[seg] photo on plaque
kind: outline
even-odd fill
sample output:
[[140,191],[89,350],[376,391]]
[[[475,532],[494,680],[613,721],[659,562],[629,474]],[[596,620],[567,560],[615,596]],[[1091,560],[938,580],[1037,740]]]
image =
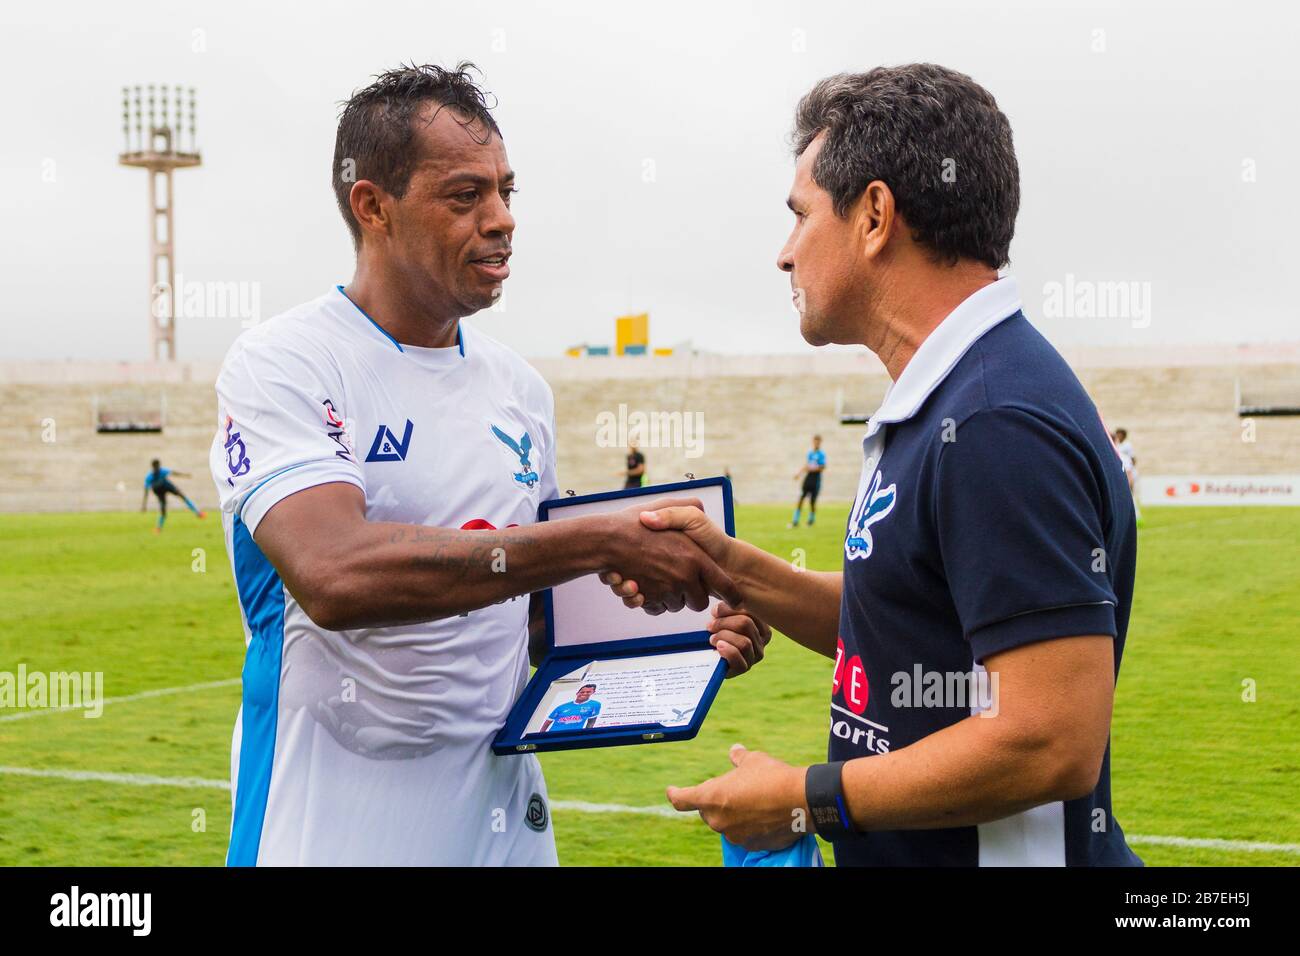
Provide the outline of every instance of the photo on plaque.
[[711,649],[695,650],[590,662],[553,681],[524,729],[526,736],[614,727],[648,725],[681,726],[687,724],[698,707],[716,671],[719,658],[718,651]]

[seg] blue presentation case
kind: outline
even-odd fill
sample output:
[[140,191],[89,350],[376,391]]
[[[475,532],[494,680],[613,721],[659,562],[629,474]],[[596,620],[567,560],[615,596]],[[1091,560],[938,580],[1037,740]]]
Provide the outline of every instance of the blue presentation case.
[[[650,615],[641,610],[628,608],[592,575],[543,591],[547,652],[492,744],[493,753],[501,755],[640,744],[695,738],[723,681],[727,666],[721,656],[699,704],[686,724],[670,726],[658,723],[557,731],[525,736],[526,727],[554,681],[592,662],[710,649],[710,635],[705,626],[717,599],[705,610]],[[735,537],[731,483],[724,476],[544,501],[539,507],[539,521],[560,520],[572,516],[567,510],[584,514],[625,509],[641,498],[646,505],[663,498],[699,497],[708,516]],[[599,606],[598,613],[585,614],[586,601]]]

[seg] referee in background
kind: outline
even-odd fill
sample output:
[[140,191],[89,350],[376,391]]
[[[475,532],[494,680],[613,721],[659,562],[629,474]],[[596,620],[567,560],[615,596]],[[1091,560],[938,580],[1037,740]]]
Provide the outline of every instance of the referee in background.
[[812,448],[807,454],[805,464],[795,476],[795,480],[803,479],[800,497],[792,516],[789,528],[798,527],[801,517],[802,507],[805,500],[809,501],[809,528],[815,524],[817,498],[820,492],[822,475],[826,466],[825,452],[821,450],[822,436],[814,435],[812,439]]

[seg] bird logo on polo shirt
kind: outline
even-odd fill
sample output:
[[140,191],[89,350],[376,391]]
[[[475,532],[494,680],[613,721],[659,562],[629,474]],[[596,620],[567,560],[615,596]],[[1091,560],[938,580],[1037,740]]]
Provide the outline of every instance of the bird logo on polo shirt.
[[864,495],[860,494],[851,513],[844,547],[846,558],[850,560],[866,559],[875,551],[870,526],[882,520],[892,512],[897,499],[896,485],[892,483],[882,490],[882,472],[876,469]]

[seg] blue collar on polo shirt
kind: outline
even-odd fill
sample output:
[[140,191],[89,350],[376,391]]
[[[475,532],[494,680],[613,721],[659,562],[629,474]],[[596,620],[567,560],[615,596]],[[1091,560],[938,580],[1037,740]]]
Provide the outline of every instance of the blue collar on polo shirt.
[[891,385],[876,412],[870,417],[864,441],[874,436],[881,426],[905,421],[914,416],[928,397],[944,380],[952,369],[975,342],[994,326],[1021,311],[1021,300],[1016,280],[1008,276],[999,279],[967,297],[930,333],[907,364],[897,380]]

